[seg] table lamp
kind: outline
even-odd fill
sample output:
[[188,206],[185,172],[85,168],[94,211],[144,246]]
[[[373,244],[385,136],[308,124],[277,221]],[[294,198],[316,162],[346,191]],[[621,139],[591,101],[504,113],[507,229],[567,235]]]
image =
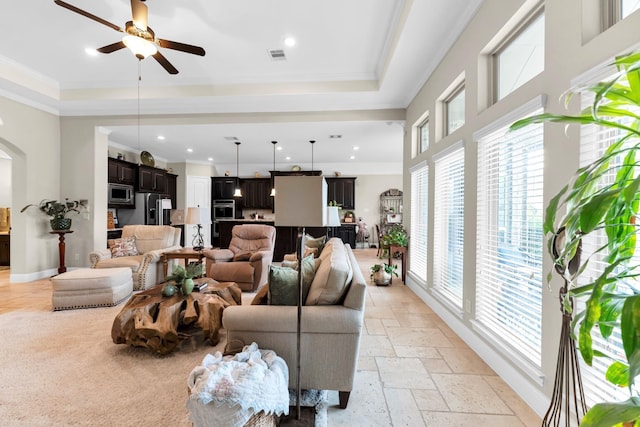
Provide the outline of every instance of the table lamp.
[[192,244],[194,250],[199,251],[204,249],[204,238],[202,234],[202,224],[211,224],[211,219],[210,212],[208,208],[201,207],[189,207],[188,210],[186,221],[187,224],[196,224],[195,226],[196,232],[193,237],[194,237]]

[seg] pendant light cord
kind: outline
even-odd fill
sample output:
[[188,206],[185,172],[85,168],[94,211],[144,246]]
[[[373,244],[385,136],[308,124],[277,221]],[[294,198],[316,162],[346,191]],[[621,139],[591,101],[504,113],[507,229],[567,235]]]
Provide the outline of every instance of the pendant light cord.
[[140,152],[141,150],[140,133],[140,93],[141,71],[141,65],[142,61],[140,60],[139,59],[138,67],[138,71],[137,92],[137,128],[138,148]]

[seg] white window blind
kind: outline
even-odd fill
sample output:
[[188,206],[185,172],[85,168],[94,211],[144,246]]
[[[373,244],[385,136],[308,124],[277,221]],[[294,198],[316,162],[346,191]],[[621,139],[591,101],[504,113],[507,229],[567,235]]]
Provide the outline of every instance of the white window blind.
[[[478,139],[476,298],[476,320],[484,327],[503,345],[507,345],[536,366],[540,367],[541,330],[542,262],[543,236],[542,232],[543,210],[543,125],[532,125],[518,131],[508,132],[508,125]],[[543,111],[539,110],[526,113],[523,117]]]
[[427,276],[427,242],[428,206],[428,166],[426,162],[422,162],[410,170],[411,182],[411,197],[412,201],[411,210],[411,222],[409,246],[409,272],[413,274],[423,281],[424,286],[426,286]]
[[433,270],[434,289],[441,295],[458,307],[462,308],[462,302],[464,231],[464,147],[459,147],[442,156],[434,159],[434,222],[433,253],[434,259]]
[[[628,389],[614,386],[605,379],[605,373],[610,361],[602,358],[594,357],[591,368],[583,363],[581,371],[585,393],[586,403],[590,406],[598,402],[615,400],[619,401],[628,399]],[[583,166],[590,163],[603,155],[604,151],[621,136],[619,130],[606,128],[594,125],[581,126],[580,157],[580,165]],[[579,278],[579,284],[584,285],[589,283],[608,266],[604,261],[606,251],[593,256],[593,252],[605,243],[605,236],[603,231],[597,231],[582,239],[582,261],[589,259],[588,267]],[[624,359],[624,354],[620,336],[614,333],[606,342],[598,333],[598,328],[593,328],[593,348],[598,350],[616,359]],[[624,158],[620,157],[611,162],[610,167],[614,168],[608,175],[608,182],[612,182],[615,177],[615,168],[622,163]],[[593,103],[593,96],[589,97],[583,96],[582,100],[583,108]],[[634,258],[631,262],[640,263],[640,249],[637,245]],[[584,301],[580,300],[577,305],[579,310],[584,309]],[[630,119],[618,120],[623,123],[630,124]]]

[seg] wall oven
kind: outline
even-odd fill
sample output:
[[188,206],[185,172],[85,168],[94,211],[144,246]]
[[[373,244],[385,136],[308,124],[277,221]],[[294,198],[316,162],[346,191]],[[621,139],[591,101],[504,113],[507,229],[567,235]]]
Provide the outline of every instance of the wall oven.
[[221,220],[229,220],[235,218],[235,200],[224,200],[215,200],[213,203],[213,207],[212,211],[213,215],[213,221],[212,234],[214,238],[219,238],[218,221]]

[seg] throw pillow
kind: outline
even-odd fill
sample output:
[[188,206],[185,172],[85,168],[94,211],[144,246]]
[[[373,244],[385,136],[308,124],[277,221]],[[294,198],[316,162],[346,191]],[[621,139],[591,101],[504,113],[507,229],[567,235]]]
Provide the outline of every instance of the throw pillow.
[[304,243],[305,241],[305,248],[317,248],[317,254],[315,254],[316,257],[320,256],[326,242],[326,236],[323,236],[316,238],[306,233]]
[[133,256],[140,255],[135,244],[135,237],[125,237],[127,238],[114,239],[109,242],[109,247],[111,251],[113,257]]
[[251,258],[252,254],[251,252],[242,252],[244,253],[239,253],[234,256],[233,259],[234,263],[236,261],[247,261]]
[[[286,267],[270,266],[269,277],[269,295],[268,300],[270,305],[297,305],[298,297],[298,273],[296,269]],[[302,264],[302,271],[303,287],[302,292],[303,304],[306,299],[315,274],[317,260],[311,255],[304,258]]]
[[269,268],[268,285],[268,303],[271,305],[286,305],[293,306],[297,305],[297,292],[298,274],[296,270],[290,268],[271,265]]

